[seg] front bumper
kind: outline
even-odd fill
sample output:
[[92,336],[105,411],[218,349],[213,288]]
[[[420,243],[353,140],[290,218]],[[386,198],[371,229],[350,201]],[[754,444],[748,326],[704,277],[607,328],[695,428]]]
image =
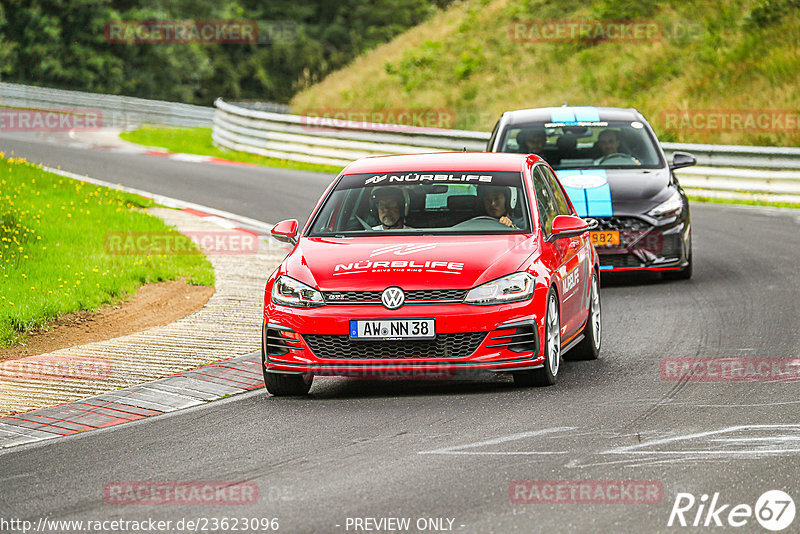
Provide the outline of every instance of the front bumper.
[[679,219],[666,225],[658,226],[643,218],[631,216],[619,216],[615,217],[596,217],[599,224],[597,230],[619,231],[620,241],[619,245],[594,245],[599,257],[600,271],[677,271],[688,265],[690,226],[687,221]]
[[[408,305],[391,312],[381,306],[329,306],[301,310],[270,304],[266,307],[262,341],[265,370],[271,372],[356,376],[450,376],[467,371],[506,371],[536,368],[544,363],[541,340],[544,332],[541,319],[544,309],[536,313],[534,301],[493,306],[477,306],[462,304]],[[437,337],[433,340],[418,340],[354,341],[349,339],[349,319],[426,318],[435,317]]]

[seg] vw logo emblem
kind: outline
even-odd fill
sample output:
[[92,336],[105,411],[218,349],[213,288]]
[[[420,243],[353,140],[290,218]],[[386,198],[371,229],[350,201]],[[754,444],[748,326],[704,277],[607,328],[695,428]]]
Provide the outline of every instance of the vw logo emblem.
[[384,290],[381,297],[381,301],[386,308],[392,310],[400,308],[403,305],[405,298],[404,292],[401,288],[393,286]]

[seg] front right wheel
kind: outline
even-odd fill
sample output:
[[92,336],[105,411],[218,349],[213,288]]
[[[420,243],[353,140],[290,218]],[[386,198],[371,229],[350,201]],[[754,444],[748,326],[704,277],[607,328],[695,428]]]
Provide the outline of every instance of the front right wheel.
[[313,381],[313,375],[299,374],[288,374],[268,372],[264,371],[264,381],[267,391],[274,396],[305,396],[309,391]]
[[555,291],[551,289],[548,298],[545,321],[545,329],[544,350],[545,360],[541,368],[530,370],[513,372],[514,384],[522,387],[537,386],[549,386],[556,383],[561,360],[561,344],[559,303]]
[[313,380],[313,374],[289,374],[269,372],[266,369],[266,334],[263,330],[264,326],[262,328],[261,366],[266,390],[273,396],[302,396],[307,394],[311,387]]

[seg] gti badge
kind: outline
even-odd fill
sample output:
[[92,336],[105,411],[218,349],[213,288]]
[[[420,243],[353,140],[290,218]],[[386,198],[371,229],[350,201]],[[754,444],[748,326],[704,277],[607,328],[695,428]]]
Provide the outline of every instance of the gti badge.
[[405,299],[404,293],[401,288],[394,286],[384,289],[381,297],[381,301],[386,308],[392,310],[400,308],[403,304]]

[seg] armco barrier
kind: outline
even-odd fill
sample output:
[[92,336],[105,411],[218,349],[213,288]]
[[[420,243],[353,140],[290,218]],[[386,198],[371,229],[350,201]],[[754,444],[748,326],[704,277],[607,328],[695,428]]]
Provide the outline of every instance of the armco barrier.
[[341,166],[361,157],[372,155],[466,150],[471,151],[483,150],[489,137],[487,133],[371,123],[360,123],[344,121],[332,121],[316,118],[251,110],[230,104],[218,99],[215,103],[216,109],[214,117],[213,140],[218,146],[284,159]]
[[62,90],[7,83],[0,83],[0,107],[42,110],[65,110],[86,109],[99,110],[102,114],[103,126],[112,127],[125,127],[146,124],[155,124],[171,126],[200,126],[211,127],[214,113],[214,108],[180,103],[121,96]]
[[[231,104],[217,98],[212,138],[217,146],[283,159],[342,166],[357,158],[372,155],[417,153],[443,151],[483,151],[491,134],[482,132],[354,122],[258,111]],[[791,148],[662,143],[668,158],[676,151],[687,151],[695,155],[699,166],[677,171],[682,184],[693,193],[722,198],[760,198],[770,201],[800,202],[800,172],[791,171],[800,168],[800,148]]]

